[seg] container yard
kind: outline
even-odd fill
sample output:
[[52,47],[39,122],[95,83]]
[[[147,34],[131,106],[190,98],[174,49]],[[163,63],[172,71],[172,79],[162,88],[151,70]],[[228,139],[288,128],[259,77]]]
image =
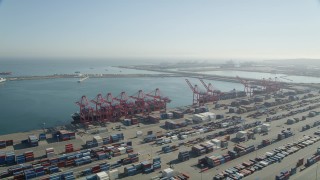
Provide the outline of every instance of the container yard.
[[[146,94],[141,90],[129,97],[124,91],[114,98],[110,92],[104,97],[101,93],[89,102],[85,96],[75,103],[80,107],[78,119],[74,118],[74,123],[63,127],[49,128],[28,132],[0,136],[0,178],[5,179],[85,179],[89,180],[102,179],[218,179],[250,179],[261,178],[284,179],[298,175],[301,171],[305,171],[318,161],[320,142],[318,128],[320,124],[318,117],[320,113],[319,92],[310,89],[293,86],[289,89],[270,89],[257,93],[256,91],[222,92],[208,88],[204,93],[197,90],[196,86],[187,81],[190,86],[194,105],[172,109],[167,109],[165,104],[171,102],[170,98],[161,94],[159,89]],[[205,86],[212,87],[201,80]]]
[[320,157],[320,56],[319,20],[317,16],[320,0],[302,1],[172,1],[85,1],[78,3],[54,1],[0,1],[1,26],[0,57],[0,180],[214,180],[257,180],[320,179],[319,169]]

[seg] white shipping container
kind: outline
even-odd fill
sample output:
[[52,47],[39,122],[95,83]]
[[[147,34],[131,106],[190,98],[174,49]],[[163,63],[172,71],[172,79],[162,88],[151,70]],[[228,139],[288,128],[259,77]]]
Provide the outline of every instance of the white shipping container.
[[170,143],[171,143],[171,139],[168,138],[164,138],[164,143],[167,143],[165,144]]
[[228,123],[222,123],[221,126],[223,128],[228,126],[230,124]]
[[183,135],[182,134],[181,139],[187,139],[188,137],[188,135]]
[[114,148],[114,146],[108,146],[107,149],[110,150]]
[[164,169],[162,172],[162,176],[165,177],[169,178],[173,177],[174,173],[174,170],[170,168],[166,168],[168,169]]
[[[206,142],[206,143],[211,146],[213,146],[211,147],[215,146],[215,144],[209,141]],[[220,142],[220,144],[221,144],[221,143]]]
[[270,128],[270,124],[267,124],[265,123],[261,125],[261,130],[262,132],[266,132],[270,131],[271,127]]
[[217,139],[212,139],[211,142],[218,148],[222,147],[221,146],[221,140]]
[[236,134],[236,138],[243,138],[241,137],[246,136],[247,132],[245,131],[240,131]]
[[202,115],[206,117],[206,119],[211,120],[215,120],[216,115],[214,114],[216,113],[206,112],[205,113],[201,113]]
[[172,141],[177,141],[178,139],[178,137],[176,136],[171,136]]
[[137,137],[141,137],[143,134],[143,132],[141,131],[137,131],[136,134]]
[[46,148],[46,152],[54,152],[54,148],[50,147],[52,148]]
[[215,150],[220,148],[221,146],[214,145],[213,148]]
[[100,128],[98,129],[99,133],[106,133],[107,131],[107,129],[105,128]]
[[96,174],[97,175],[97,179],[100,180],[109,180],[109,178],[108,174],[104,171],[100,172]]
[[102,142],[103,144],[103,140],[100,136],[96,135],[98,136],[93,136],[93,141],[97,142],[98,143]]
[[199,114],[194,114],[192,118],[193,121],[202,122],[204,121],[205,117],[203,115]]
[[47,158],[51,158],[55,156],[55,153],[53,152],[49,152],[45,155],[47,155]]
[[118,150],[119,150],[121,154],[125,154],[126,152],[126,148],[124,147],[119,147]]
[[256,127],[255,129],[254,127],[254,132],[256,133],[260,133],[261,132],[261,128],[260,127]]
[[109,176],[110,180],[114,180],[119,178],[119,173],[118,169],[114,169],[109,171]]

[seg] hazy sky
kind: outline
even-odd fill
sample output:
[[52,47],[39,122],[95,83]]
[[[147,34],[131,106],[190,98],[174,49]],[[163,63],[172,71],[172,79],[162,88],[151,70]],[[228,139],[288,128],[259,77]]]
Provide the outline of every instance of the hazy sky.
[[136,57],[148,58],[152,57],[159,58],[167,57],[172,58],[255,58],[259,59],[280,58],[320,58],[320,0],[184,0],[116,0],[112,1],[104,0],[56,0],[52,1],[36,0],[3,0],[0,5],[0,57]]

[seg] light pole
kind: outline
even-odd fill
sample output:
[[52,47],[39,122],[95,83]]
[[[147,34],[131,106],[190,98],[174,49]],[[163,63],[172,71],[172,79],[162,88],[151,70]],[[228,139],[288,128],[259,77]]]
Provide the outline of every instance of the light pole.
[[294,144],[294,138],[295,134],[294,133],[294,129],[292,129],[293,142]]
[[58,143],[59,141],[59,135],[57,135]]
[[316,180],[318,179],[317,176],[318,167],[318,163],[317,162],[316,173]]
[[43,122],[43,130],[45,134],[45,124],[47,123]]
[[256,149],[256,152],[255,155],[257,159],[257,155],[258,149]]
[[201,180],[202,180],[203,167],[205,165],[201,164],[201,173],[200,171],[201,175]]

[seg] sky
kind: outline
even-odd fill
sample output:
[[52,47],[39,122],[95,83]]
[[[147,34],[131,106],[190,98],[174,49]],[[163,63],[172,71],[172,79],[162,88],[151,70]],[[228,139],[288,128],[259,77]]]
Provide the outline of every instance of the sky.
[[16,0],[1,0],[0,5],[0,57],[35,58],[39,57],[58,58],[155,58],[170,58],[191,59],[195,58],[210,59],[270,59],[303,58],[320,58],[320,0],[191,0],[97,0],[93,1],[83,0],[57,0],[53,1],[33,0],[20,1]]

